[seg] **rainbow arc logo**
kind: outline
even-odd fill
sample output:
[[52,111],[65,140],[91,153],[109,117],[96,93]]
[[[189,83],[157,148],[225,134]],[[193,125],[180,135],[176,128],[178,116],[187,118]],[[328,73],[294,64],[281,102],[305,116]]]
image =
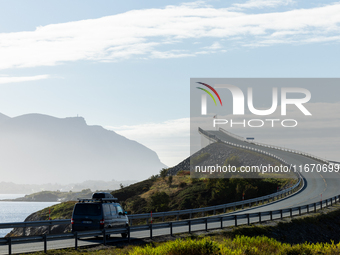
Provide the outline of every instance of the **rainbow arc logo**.
[[[198,83],[204,86],[205,86],[211,90],[217,97],[218,98],[221,105],[222,107],[222,102],[220,97],[216,90],[211,86],[207,84],[200,82],[196,82]],[[217,106],[216,100],[215,99],[213,95],[209,90],[199,87],[196,88],[204,91],[213,99],[213,100],[216,106]]]

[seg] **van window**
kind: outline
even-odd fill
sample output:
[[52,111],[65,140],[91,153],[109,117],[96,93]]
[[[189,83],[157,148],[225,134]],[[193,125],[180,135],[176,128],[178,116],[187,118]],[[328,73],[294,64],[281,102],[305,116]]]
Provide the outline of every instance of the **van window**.
[[103,204],[104,214],[106,216],[112,215],[111,214],[111,213],[110,209],[109,204]]
[[76,204],[75,210],[74,211],[74,215],[84,215],[93,216],[97,216],[101,215],[101,205],[99,204]]
[[116,209],[114,205],[110,204],[111,214],[112,216],[113,214],[113,216],[117,214],[117,213]]
[[117,205],[117,210],[119,214],[120,212],[123,213],[123,210],[121,206]]

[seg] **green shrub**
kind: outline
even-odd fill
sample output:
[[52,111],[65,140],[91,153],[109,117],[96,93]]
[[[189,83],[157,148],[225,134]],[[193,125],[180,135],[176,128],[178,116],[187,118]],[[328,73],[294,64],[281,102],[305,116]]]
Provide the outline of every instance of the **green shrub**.
[[190,164],[193,165],[197,165],[204,161],[210,157],[210,154],[208,153],[203,153],[199,155],[190,159]]
[[230,156],[230,157],[225,160],[224,165],[224,166],[228,166],[228,165],[237,167],[237,168],[241,166],[241,163],[238,157],[239,156],[233,155]]
[[188,239],[182,240],[184,239],[178,239],[174,241],[170,241],[162,244],[156,247],[151,246],[153,245],[148,245],[142,248],[141,247],[137,247],[131,252],[128,254],[135,255],[214,255],[220,254],[218,244],[215,242],[210,240],[210,238],[205,238],[198,240]]
[[179,188],[183,188],[187,186],[188,185],[184,182],[180,182],[179,184]]
[[169,195],[168,195],[164,192],[155,192],[151,197],[151,207],[152,211],[159,212],[165,211],[169,209],[169,205],[170,199]]
[[160,175],[163,180],[164,180],[167,175],[168,171],[168,169],[166,168],[162,168],[160,171]]

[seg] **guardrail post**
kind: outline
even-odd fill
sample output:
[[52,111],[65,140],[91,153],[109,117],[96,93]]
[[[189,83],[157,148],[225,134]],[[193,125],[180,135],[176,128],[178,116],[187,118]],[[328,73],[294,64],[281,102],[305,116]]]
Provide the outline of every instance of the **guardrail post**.
[[130,224],[128,224],[132,226],[133,224],[133,219],[130,219]]
[[79,249],[78,248],[78,232],[76,232],[74,233],[75,241],[75,250]]
[[223,208],[223,213],[227,212],[226,211],[226,207]]
[[216,215],[216,209],[213,210],[213,215]]
[[301,206],[299,206],[299,215],[301,215]]
[[330,198],[331,206],[333,205],[333,198]]
[[328,199],[326,199],[326,207],[328,207]]
[[49,225],[50,223],[49,227],[48,234],[51,234],[52,222],[50,220]]
[[320,204],[320,209],[322,209],[322,205],[323,201],[321,201]]
[[235,227],[237,227],[237,215],[234,216],[235,222]]
[[272,211],[270,211],[270,219],[272,222],[273,218]]
[[220,226],[222,230],[223,228],[223,217],[221,217],[220,220]]
[[190,213],[189,217],[191,220],[192,216],[192,213]]
[[164,222],[164,215],[162,218],[162,222]]
[[208,220],[209,219],[205,218],[205,231],[208,231]]
[[12,239],[10,236],[8,239],[8,251],[9,255],[13,254],[12,253]]
[[128,242],[130,242],[130,237],[131,239],[130,234],[131,234],[130,230],[130,226],[127,226],[128,234]]
[[146,223],[148,226],[149,222],[149,218],[146,219]]
[[247,216],[247,225],[250,225],[250,217],[248,213]]
[[191,234],[191,220],[188,221],[189,230],[189,234]]
[[249,204],[249,208],[251,208],[251,201]]
[[244,209],[244,204],[242,204],[242,209]]
[[259,223],[262,223],[261,216],[261,212],[259,212]]
[[202,213],[202,217],[204,217],[204,210]]
[[43,235],[44,245],[44,253],[47,253],[47,238],[46,234]]
[[316,213],[316,203],[314,203],[314,213]]
[[150,231],[150,239],[154,238],[153,237],[152,232],[152,224],[149,225]]
[[258,206],[258,199],[256,202],[256,206]]
[[281,208],[280,212],[281,220],[283,219],[283,210]]
[[178,222],[179,218],[179,214],[178,212],[176,219]]
[[102,232],[103,234],[103,243],[105,247],[106,244],[106,229],[104,228]]

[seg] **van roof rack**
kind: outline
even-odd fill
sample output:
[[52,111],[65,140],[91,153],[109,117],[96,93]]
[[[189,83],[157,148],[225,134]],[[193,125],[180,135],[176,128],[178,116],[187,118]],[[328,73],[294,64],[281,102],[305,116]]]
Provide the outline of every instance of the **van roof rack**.
[[89,199],[81,198],[77,198],[78,201],[82,203],[89,202],[103,202],[101,203],[110,202],[117,202],[118,200],[118,198],[97,198],[91,199],[93,198]]

